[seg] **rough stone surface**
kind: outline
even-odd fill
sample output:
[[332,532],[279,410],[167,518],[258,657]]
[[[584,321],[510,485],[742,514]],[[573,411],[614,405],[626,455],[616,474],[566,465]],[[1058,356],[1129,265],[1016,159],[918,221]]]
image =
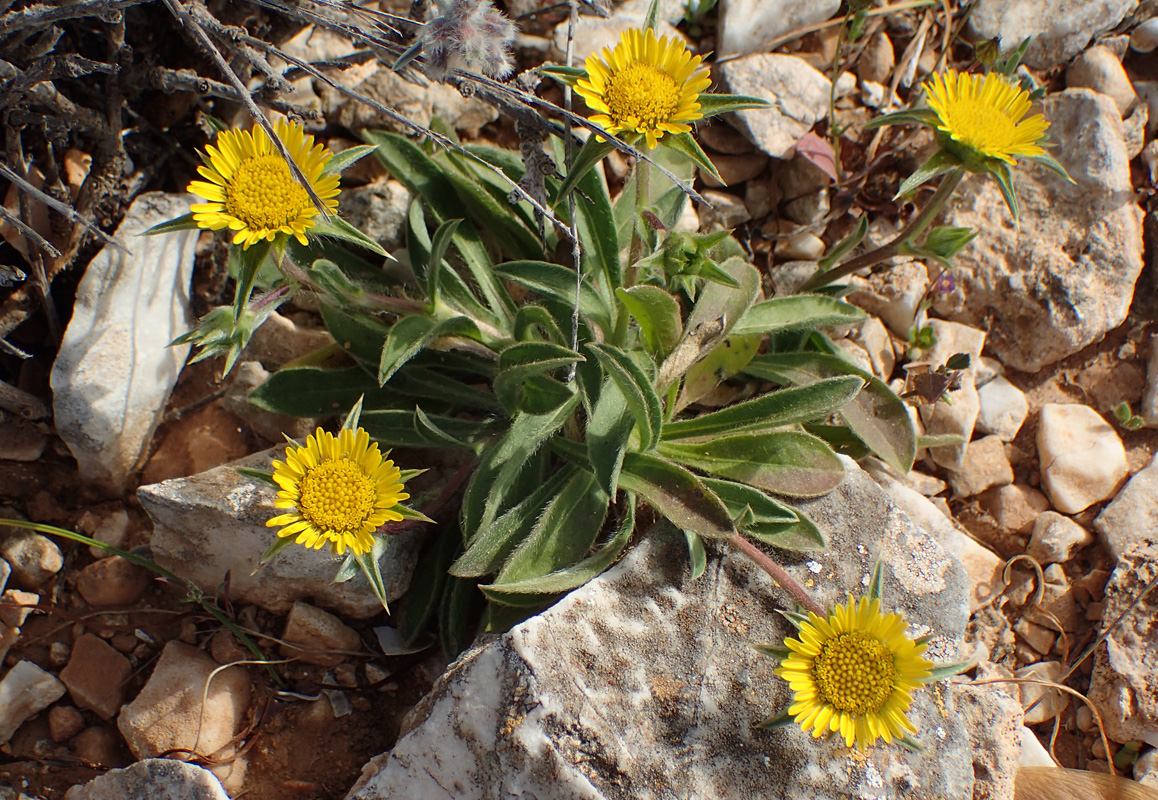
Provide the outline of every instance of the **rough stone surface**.
[[[365,619],[381,612],[381,607],[362,574],[345,583],[334,583],[335,562],[323,554],[301,547],[287,547],[254,574],[275,533],[264,522],[281,512],[272,505],[277,494],[272,487],[241,475],[229,465],[192,476],[140,488],[137,495],[156,526],[150,543],[156,563],[212,592],[219,585],[227,572],[231,572],[230,592],[235,602],[254,603],[278,614],[286,614],[297,599],[308,599],[347,618]],[[389,601],[399,598],[407,590],[422,534],[414,531],[390,537],[380,562]],[[284,458],[284,447],[277,447],[238,461],[235,465],[270,470],[273,458]]]
[[1122,64],[1121,59],[1105,46],[1096,45],[1083,52],[1068,68],[1066,74],[1066,88],[1087,88],[1109,96],[1114,102],[1121,116],[1125,116],[1137,100],[1137,96]]
[[920,418],[928,435],[954,435],[962,437],[965,443],[944,445],[929,449],[930,456],[935,463],[951,471],[960,470],[963,464],[979,411],[978,393],[974,385],[972,371],[966,370],[960,374],[959,388],[946,392],[946,400],[920,406]]
[[1047,96],[1042,105],[1057,147],[1051,151],[1076,181],[1073,185],[1041,169],[1014,169],[1014,187],[1021,207],[1020,228],[1010,215],[993,180],[971,177],[965,181],[944,223],[987,231],[953,260],[958,289],[937,301],[935,307],[942,315],[989,330],[988,346],[1007,366],[1032,373],[1093,343],[1125,319],[1142,266],[1141,212],[1135,204],[1122,122],[1111,99],[1086,89],[1075,89]]
[[68,689],[73,701],[81,708],[91,710],[105,720],[111,719],[121,707],[125,698],[126,683],[133,669],[127,658],[97,636],[87,633],[80,636],[73,645],[69,662],[60,674],[60,679]]
[[[1022,707],[1026,709],[1024,720],[1025,725],[1034,725],[1054,718],[1069,705],[1069,695],[1039,683],[1018,683]],[[1042,661],[1026,666],[1014,672],[1014,677],[1020,679],[1030,679],[1060,683],[1065,670],[1065,665],[1059,661]]]
[[997,685],[976,686],[962,684],[956,688],[957,710],[963,721],[973,746],[973,800],[1013,800],[1016,773],[1021,757],[1022,708],[1018,700]]
[[770,41],[788,32],[826,20],[836,13],[840,5],[839,0],[722,0],[720,10],[720,21],[719,56],[725,57],[766,51]]
[[1140,755],[1134,766],[1134,779],[1142,785],[1158,789],[1158,748],[1153,748]]
[[170,759],[146,759],[123,769],[114,770],[98,777],[81,786],[75,786],[69,789],[64,800],[230,800],[217,778],[209,771],[198,766]]
[[1134,605],[1144,588],[1158,576],[1158,544],[1145,544],[1131,549],[1119,557],[1118,564],[1106,587],[1105,606],[1102,618],[1105,625],[1119,617],[1127,608],[1132,607],[1096,651],[1094,668],[1088,695],[1097,707],[1104,721],[1108,737],[1116,742],[1143,741],[1158,748],[1158,598],[1153,592]]
[[986,493],[980,498],[983,509],[991,515],[1000,528],[1011,533],[1025,534],[1030,532],[1038,516],[1050,508],[1049,500],[1042,492],[1030,486],[1018,484],[996,488]]
[[57,743],[67,741],[83,729],[86,724],[83,715],[74,707],[62,705],[56,705],[51,708],[48,714],[49,729],[52,740]]
[[[459,131],[474,131],[498,118],[498,113],[491,105],[478,98],[466,98],[451,86],[423,79],[423,86],[413,82],[376,61],[335,74],[339,81],[357,82],[353,87],[356,91],[389,108],[416,124],[428,127],[435,116]],[[331,110],[326,119],[356,132],[365,128],[393,130],[402,133],[411,133],[409,128],[362,102],[350,99],[329,87],[320,87],[322,102]]]
[[873,274],[866,279],[855,276],[850,277],[849,284],[856,289],[848,298],[871,314],[880,318],[892,333],[906,340],[929,285],[928,272],[920,262],[910,261],[901,263],[882,271]]
[[61,682],[30,661],[21,661],[12,667],[0,682],[0,744],[6,743],[25,721],[63,696],[66,690]]
[[1138,0],[980,0],[970,15],[969,26],[974,36],[979,39],[1001,38],[1003,52],[1013,50],[1026,38],[1032,39],[1023,59],[1030,67],[1048,69],[1066,62],[1081,51],[1093,37],[1113,28],[1138,6]]
[[325,666],[337,666],[349,657],[332,651],[356,651],[360,649],[360,638],[357,632],[350,628],[333,615],[302,602],[295,602],[288,615],[282,639],[284,643],[281,648],[284,655],[309,663]]
[[1042,473],[1042,486],[1055,508],[1064,513],[1075,514],[1098,502],[1113,497],[1128,474],[1128,465],[1123,444],[1116,431],[1094,410],[1085,405],[1048,403],[1042,407],[1037,432],[1037,447]]
[[77,590],[88,604],[95,607],[126,606],[136,602],[148,588],[152,580],[152,573],[142,567],[136,565],[119,556],[111,556],[92,563],[81,570],[77,578]]
[[[580,16],[579,21],[574,30],[573,46],[575,63],[580,66],[590,55],[601,55],[604,48],[614,49],[619,42],[623,32],[632,29],[642,29],[646,13],[646,8],[635,15],[621,8],[609,18],[602,18],[595,16]],[[553,37],[553,57],[561,61],[565,58],[567,44],[568,24],[564,22],[556,26]],[[657,31],[658,36],[676,37],[686,42],[686,37],[666,21],[660,21]]]
[[1134,475],[1094,521],[1094,527],[1101,536],[1106,547],[1114,556],[1118,556],[1136,544],[1158,542],[1158,457],[1154,457],[1148,466]]
[[[853,752],[831,739],[816,740],[793,725],[764,733],[752,725],[786,706],[790,692],[773,674],[776,663],[753,650],[752,642],[779,642],[791,630],[774,609],[791,607],[790,599],[744,557],[712,546],[706,573],[690,581],[682,536],[654,533],[610,571],[500,638],[461,657],[414,712],[411,730],[389,753],[370,762],[348,800],[466,800],[502,797],[621,799],[747,800],[758,797],[850,798],[864,796],[969,798],[972,784],[972,756],[966,733],[954,709],[953,687],[944,683],[914,692],[913,716],[925,749],[920,755],[893,746]],[[851,461],[849,475],[837,491],[803,506],[829,538],[830,548],[789,565],[790,572],[811,587],[821,605],[842,601],[847,591],[861,593],[878,556],[884,564],[886,607],[904,612],[914,635],[932,634],[932,659],[956,659],[967,616],[967,577],[935,540],[912,525]]]
[[959,468],[948,476],[955,493],[961,497],[972,497],[992,487],[1012,484],[1014,476],[1012,468],[1005,452],[1005,445],[999,437],[991,435],[969,443]]
[[165,646],[150,678],[137,697],[122,709],[117,725],[134,756],[138,758],[150,758],[175,748],[185,748],[212,755],[227,745],[243,721],[250,701],[250,681],[244,667],[231,667],[210,678],[212,672],[219,666],[209,655],[183,642],[171,641]]
[[339,209],[344,219],[374,240],[390,253],[404,244],[406,226],[411,198],[409,190],[399,181],[387,180],[343,191],[340,197]]
[[11,567],[6,560],[0,557],[0,591],[3,591],[11,574]]
[[997,376],[978,388],[979,412],[975,427],[980,432],[994,434],[1007,443],[1014,439],[1028,415],[1029,407],[1024,393],[1002,376]]
[[732,115],[733,124],[765,153],[773,157],[782,159],[792,157],[797,142],[826,112],[831,84],[824,75],[801,59],[791,55],[755,54],[723,63],[717,68],[726,92],[758,97],[771,102],[770,108],[739,111]]
[[13,589],[4,591],[0,598],[0,622],[13,627],[20,627],[40,600],[39,594]]
[[[1147,385],[1141,406],[1141,414],[1147,426],[1153,428],[1158,428],[1158,336],[1153,336],[1150,342],[1150,353],[1147,363]],[[1158,119],[1158,110],[1154,116]]]
[[91,261],[77,290],[75,306],[51,374],[56,429],[77,460],[82,477],[111,489],[121,490],[151,438],[189,350],[190,345],[167,346],[173,339],[189,330],[194,323],[189,294],[198,230],[188,230],[154,236],[138,236],[153,225],[188,213],[192,196],[150,192],[135,198],[114,238],[129,251],[128,255],[107,245]]
[[1095,538],[1089,531],[1070,518],[1052,511],[1047,511],[1040,515],[1035,522],[1027,552],[1031,556],[1043,564],[1062,563],[1068,560],[1074,552],[1093,543]]
[[106,725],[96,725],[84,729],[69,742],[69,749],[76,757],[109,769],[124,767],[131,761],[121,736],[114,728]]
[[7,563],[11,570],[7,581],[14,587],[29,590],[35,590],[59,572],[63,565],[63,556],[61,550],[51,539],[38,533],[0,525],[0,555]]

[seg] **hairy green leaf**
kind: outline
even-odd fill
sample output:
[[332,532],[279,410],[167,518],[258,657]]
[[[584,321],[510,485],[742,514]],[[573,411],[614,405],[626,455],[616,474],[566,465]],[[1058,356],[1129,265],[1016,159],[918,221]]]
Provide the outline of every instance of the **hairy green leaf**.
[[653,384],[653,378],[627,352],[607,344],[589,344],[588,349],[596,355],[605,371],[615,382],[625,397],[630,411],[635,419],[640,439],[640,449],[645,451],[652,448],[659,434],[663,422],[662,407]]
[[661,441],[658,450],[661,455],[715,476],[739,481],[780,494],[799,497],[812,497],[824,494],[836,487],[843,478],[844,469],[838,457],[822,440],[803,432],[785,431],[772,433],[730,436],[699,444],[689,444]]
[[625,455],[620,476],[620,488],[638,494],[679,528],[712,538],[728,538],[735,532],[731,517],[722,501],[691,472],[675,463],[653,455],[629,452]]
[[732,329],[733,334],[760,334],[781,331],[849,324],[863,321],[867,316],[864,311],[853,305],[837,299],[821,295],[804,294],[772,299],[755,304],[748,309]]

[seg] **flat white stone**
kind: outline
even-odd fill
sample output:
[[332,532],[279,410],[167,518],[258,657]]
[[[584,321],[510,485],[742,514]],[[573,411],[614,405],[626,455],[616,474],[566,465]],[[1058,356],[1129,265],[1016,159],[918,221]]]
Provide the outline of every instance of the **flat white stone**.
[[797,143],[827,111],[831,82],[820,72],[797,56],[774,54],[754,54],[723,63],[717,68],[726,92],[758,97],[770,102],[770,107],[736,112],[732,115],[733,123],[745,136],[769,156],[781,159],[792,157]]
[[1094,525],[1107,549],[1117,558],[1132,547],[1145,542],[1158,543],[1158,456],[1148,466],[1134,475],[1094,521]]
[[193,197],[152,192],[134,199],[114,238],[130,252],[126,254],[107,245],[92,259],[78,288],[73,313],[51,373],[56,429],[75,457],[82,477],[110,489],[121,489],[149,443],[189,351],[189,345],[168,347],[170,341],[189,330],[195,322],[190,310],[190,285],[199,230],[187,230],[154,236],[138,236],[148,228],[187,213]]
[[69,788],[64,800],[230,800],[217,778],[209,771],[199,766],[168,758],[145,759],[123,769],[112,770],[82,785]]
[[1042,406],[1037,433],[1037,447],[1042,473],[1042,487],[1057,510],[1067,514],[1075,514],[1114,495],[1128,474],[1128,465],[1123,444],[1116,431],[1094,409],[1078,404],[1050,404]]
[[58,700],[64,695],[66,688],[59,680],[30,661],[19,661],[0,681],[0,744],[6,743],[26,720]]
[[978,389],[978,396],[980,404],[976,427],[980,432],[994,434],[1004,441],[1010,443],[1016,436],[1029,413],[1029,406],[1024,393],[1002,376],[997,376]]
[[1138,6],[1138,0],[979,0],[970,13],[969,26],[978,39],[1000,38],[1003,52],[1013,51],[1027,37],[1031,41],[1024,58],[1026,65],[1040,69],[1048,69],[1063,63],[1079,53],[1093,37],[1113,28]]
[[719,56],[726,57],[767,51],[769,43],[774,39],[793,30],[829,19],[836,13],[840,5],[839,0],[723,0],[720,4],[720,21]]

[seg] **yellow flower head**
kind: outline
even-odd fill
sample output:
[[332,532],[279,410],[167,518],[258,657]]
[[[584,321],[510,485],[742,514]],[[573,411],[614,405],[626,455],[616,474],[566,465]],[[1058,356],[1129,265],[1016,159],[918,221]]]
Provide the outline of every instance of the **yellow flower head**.
[[[295,180],[289,166],[260,126],[250,131],[222,131],[217,135],[216,146],[208,145],[198,173],[207,181],[192,181],[187,190],[209,201],[191,206],[194,220],[199,227],[212,230],[227,228],[236,232],[232,242],[247,248],[263,239],[273,241],[279,235],[293,235],[302,245],[307,244],[304,232],[315,225],[314,217],[317,212],[305,188]],[[330,211],[336,211],[340,179],[338,175],[322,176],[332,154],[325,146],[314,144],[314,136],[306,135],[301,124],[279,120],[274,130],[314,190]]]
[[347,547],[358,556],[372,549],[374,531],[385,522],[402,520],[402,515],[390,509],[409,498],[400,479],[400,470],[380,453],[377,443],[370,444],[368,433],[360,427],[356,431],[344,429],[336,436],[319,428],[307,438],[305,447],[288,448],[285,462],[275,461],[273,479],[280,487],[275,507],[294,510],[266,521],[269,527],[285,526],[277,533],[282,538],[296,536],[296,542],[318,550],[328,542],[337,556],[343,554]]
[[848,747],[864,748],[881,738],[891,742],[917,730],[905,715],[912,703],[910,691],[929,680],[932,664],[921,655],[927,645],[914,642],[905,635],[906,623],[900,615],[881,612],[879,599],[862,598],[859,603],[850,597],[846,605],[835,608],[825,620],[814,613],[799,626],[799,639],[789,638],[784,641],[788,652],[775,674],[788,681],[794,697],[787,714],[815,737],[838,730]]
[[924,86],[928,95],[928,104],[938,117],[937,128],[975,157],[1000,160],[1015,165],[1015,157],[1045,156],[1045,151],[1040,145],[1050,124],[1039,113],[1025,117],[1033,105],[1027,92],[998,73],[982,75],[958,73],[951,69],[947,73],[933,76]]
[[699,96],[710,84],[707,67],[702,64],[702,56],[694,56],[677,36],[657,38],[653,30],[649,28],[644,32],[636,29],[625,31],[615,49],[604,48],[601,57],[594,55],[588,57],[585,64],[587,75],[576,82],[575,90],[597,114],[590,119],[614,135],[623,132],[644,134],[648,148],[654,148],[665,133],[677,134],[691,131],[689,123],[701,119]]

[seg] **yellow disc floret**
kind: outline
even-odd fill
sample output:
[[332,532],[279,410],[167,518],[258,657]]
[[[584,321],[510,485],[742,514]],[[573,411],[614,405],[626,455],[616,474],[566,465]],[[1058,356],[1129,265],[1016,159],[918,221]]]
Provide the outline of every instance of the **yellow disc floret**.
[[882,642],[862,632],[855,631],[839,635],[824,643],[814,661],[813,672],[817,685],[819,698],[840,710],[862,715],[869,712],[878,712],[893,692],[896,674],[892,655]]
[[937,127],[970,156],[997,159],[1013,165],[1016,157],[1042,156],[1046,151],[1039,145],[1050,125],[1040,113],[1027,116],[1033,105],[1027,92],[1001,75],[992,72],[983,76],[950,71],[934,76],[924,85],[928,95],[928,104],[938,117]]
[[666,133],[678,134],[692,130],[690,124],[702,117],[699,96],[710,84],[707,67],[702,63],[702,57],[693,55],[678,37],[657,37],[651,28],[645,31],[631,30],[624,32],[616,48],[604,48],[601,55],[592,55],[585,61],[587,76],[577,81],[575,89],[596,113],[590,119],[613,134],[625,132],[642,134],[652,149]]
[[275,461],[273,479],[280,488],[275,507],[294,511],[268,520],[267,526],[280,527],[278,537],[296,536],[296,542],[317,550],[329,543],[336,554],[341,555],[348,548],[360,556],[373,547],[373,533],[386,522],[402,520],[402,515],[392,509],[410,496],[403,491],[400,470],[380,453],[376,443],[371,444],[367,432],[360,428],[355,431],[343,429],[337,436],[319,429],[307,439],[306,446],[287,449],[285,462]]
[[[212,230],[229,229],[236,232],[232,242],[247,248],[264,239],[272,242],[280,236],[294,236],[302,245],[306,243],[305,231],[315,226],[316,210],[305,187],[296,180],[291,169],[262,128],[256,127],[251,131],[221,131],[214,145],[207,146],[198,172],[206,180],[190,182],[188,191],[208,201],[191,206],[194,220],[200,227]],[[274,130],[304,177],[330,212],[338,210],[339,175],[323,175],[332,153],[305,133],[301,125],[280,120]]]

